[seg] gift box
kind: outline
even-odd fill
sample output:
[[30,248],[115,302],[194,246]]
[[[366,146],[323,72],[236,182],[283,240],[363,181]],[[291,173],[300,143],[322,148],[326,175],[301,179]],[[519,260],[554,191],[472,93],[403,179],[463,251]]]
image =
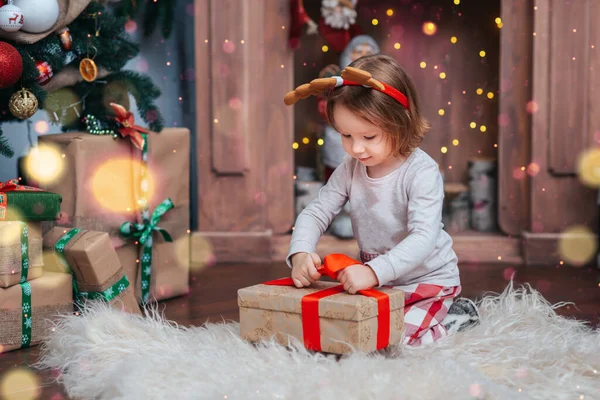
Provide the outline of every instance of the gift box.
[[68,228],[54,227],[43,239],[44,247],[51,250],[52,260],[47,257],[48,268],[74,274],[77,300],[90,299],[101,299],[108,302],[111,306],[136,314],[142,314],[134,295],[134,290],[111,243],[109,235],[104,232],[81,230],[77,228]]
[[[40,136],[40,145],[52,145],[65,155],[65,172],[60,180],[47,185],[46,189],[60,193],[63,197],[59,222],[61,226],[76,227],[109,233],[122,265],[131,283],[136,282],[136,297],[160,300],[187,293],[189,289],[189,246],[186,254],[177,251],[180,243],[189,240],[189,129],[174,128],[142,136],[145,140],[144,150],[140,150],[127,139],[114,139],[110,136],[102,136],[85,133],[73,133]],[[160,288],[171,285],[169,275],[173,276],[176,284],[168,290]],[[107,179],[101,179],[102,171],[112,171]],[[118,163],[117,168],[111,168],[111,164]]]
[[42,190],[34,187],[19,185],[18,180],[14,179],[6,182],[0,182],[0,221],[50,221],[55,219],[59,213],[61,201],[61,196],[56,193]]
[[[282,345],[288,345],[290,336],[302,341],[307,349],[345,355],[353,350],[369,352],[401,342],[404,317],[404,293],[400,290],[389,288],[382,288],[377,291],[389,299],[389,308],[379,307],[377,299],[359,294],[353,295],[346,293],[338,283],[318,281],[309,287],[300,289],[290,285],[281,286],[272,282],[268,284],[260,284],[238,290],[238,303],[240,310],[240,331],[243,338],[252,342],[256,342],[273,337]],[[283,278],[282,283],[292,283]],[[310,303],[316,306],[311,311]]]
[[52,325],[49,321],[53,320],[56,315],[73,312],[72,288],[72,280],[69,274],[45,272],[42,277],[7,288],[0,288],[0,353],[26,347],[37,344],[46,336]]
[[43,263],[41,227],[40,223],[29,223],[18,221],[0,221],[0,287],[9,287],[17,284],[23,281],[31,280],[41,276]]

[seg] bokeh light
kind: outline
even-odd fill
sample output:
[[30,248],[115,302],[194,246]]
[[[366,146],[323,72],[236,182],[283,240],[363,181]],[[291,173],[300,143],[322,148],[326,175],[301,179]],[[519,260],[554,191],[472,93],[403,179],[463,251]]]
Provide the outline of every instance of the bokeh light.
[[597,245],[596,235],[591,230],[585,226],[579,225],[574,225],[564,230],[560,236],[558,247],[559,254],[562,260],[576,267],[579,267],[584,265],[596,255]]
[[0,397],[4,400],[31,400],[39,398],[41,391],[41,384],[40,379],[34,371],[30,369],[22,367],[9,369],[1,378],[0,385]]
[[[140,196],[145,197],[149,201],[152,199],[154,191],[154,178],[150,170],[140,161],[128,159],[116,159],[107,161],[99,166],[96,170],[91,180],[91,187],[94,198],[98,204],[107,210],[115,212],[128,212],[145,207],[147,204],[141,203],[136,200],[132,190],[133,185],[132,180],[134,173],[143,171],[146,177],[146,181],[140,182],[141,189]],[[115,190],[115,188],[131,188],[131,190]]]
[[423,33],[430,36],[434,35],[437,31],[437,27],[436,24],[430,21],[423,23],[422,28]]
[[[193,262],[190,265],[190,269],[196,271],[212,266],[216,263],[216,258],[214,253],[212,244],[203,237],[198,234],[194,234],[187,243],[192,246],[191,257]],[[180,246],[182,250],[179,250],[178,253],[186,248],[183,242]]]
[[444,146],[441,148],[441,152],[444,154],[447,153],[448,149],[446,146]]
[[456,36],[452,36],[450,39],[450,40],[452,44],[456,44],[458,40]]
[[600,187],[600,148],[595,148],[582,152],[579,156],[577,162],[577,171],[580,181],[585,185],[592,188]]
[[50,144],[43,143],[36,147],[32,148],[25,162],[25,170],[27,175],[42,186],[45,184],[53,182],[61,177],[65,168],[65,160],[58,147]]

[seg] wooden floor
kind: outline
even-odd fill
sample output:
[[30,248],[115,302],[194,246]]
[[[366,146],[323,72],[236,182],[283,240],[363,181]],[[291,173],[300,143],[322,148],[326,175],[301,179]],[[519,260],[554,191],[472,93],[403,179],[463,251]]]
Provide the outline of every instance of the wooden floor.
[[[516,284],[529,283],[538,290],[552,303],[564,301],[574,302],[577,306],[567,306],[557,311],[562,315],[589,321],[595,326],[600,326],[600,270],[593,268],[575,268],[563,266],[549,267],[535,267],[513,266],[502,264],[463,264],[460,269],[463,288],[463,297],[480,298],[486,291],[499,292],[505,288],[512,275]],[[238,320],[237,289],[284,276],[290,272],[283,262],[269,264],[221,264],[202,270],[193,271],[191,279],[191,293],[187,296],[163,302],[166,307],[165,313],[168,318],[184,325],[199,325],[207,321],[220,322],[223,318],[227,320]],[[3,374],[14,367],[22,366],[27,367],[38,359],[38,347],[0,354],[0,387]],[[61,386],[51,383],[52,371],[36,372],[40,379],[38,390],[40,399],[60,400],[68,398]],[[32,398],[30,393],[23,393],[23,398]],[[6,398],[0,392],[0,399]],[[15,399],[21,397],[9,397]]]

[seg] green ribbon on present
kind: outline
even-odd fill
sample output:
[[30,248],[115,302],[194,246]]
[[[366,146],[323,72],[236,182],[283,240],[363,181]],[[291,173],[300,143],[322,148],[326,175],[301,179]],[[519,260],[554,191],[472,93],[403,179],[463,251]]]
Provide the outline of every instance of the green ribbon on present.
[[164,214],[174,207],[170,198],[167,198],[157,206],[149,219],[143,216],[147,215],[147,209],[142,212],[143,219],[143,223],[135,223],[127,222],[123,223],[120,229],[121,235],[126,238],[136,238],[141,248],[141,280],[142,300],[145,304],[148,300],[150,290],[152,263],[152,248],[153,244],[152,235],[153,231],[158,231],[163,237],[166,242],[172,242],[172,238],[166,230],[157,226],[158,223]]
[[31,292],[31,287],[29,282],[24,282],[20,284],[22,291],[22,329],[21,348],[25,348],[30,346],[31,340],[32,321]]
[[23,283],[27,281],[29,265],[29,257],[28,234],[28,229],[26,223],[22,222],[18,222],[21,226],[20,232],[21,252],[21,276],[20,283]]
[[129,286],[129,282],[126,275],[125,275],[114,284],[102,292],[80,292],[72,269],[67,260],[64,254],[65,249],[70,240],[71,240],[82,230],[79,228],[73,228],[63,235],[57,242],[54,247],[55,251],[59,256],[59,259],[65,268],[72,276],[73,292],[73,296],[75,300],[88,299],[92,300],[103,299],[108,302],[110,301],[119,295]]
[[127,222],[123,223],[120,229],[121,235],[125,238],[136,238],[141,249],[141,295],[142,303],[148,303],[151,284],[152,256],[152,247],[153,243],[152,236],[153,231],[157,231],[161,233],[166,242],[173,242],[170,234],[165,230],[157,226],[158,223],[164,214],[175,206],[169,197],[158,205],[150,217],[149,215],[148,200],[148,177],[146,176],[148,160],[148,140],[146,134],[141,134],[143,141],[141,156],[143,166],[140,172],[141,177],[140,184],[142,193],[138,202],[141,206],[141,217],[142,223],[137,223]]

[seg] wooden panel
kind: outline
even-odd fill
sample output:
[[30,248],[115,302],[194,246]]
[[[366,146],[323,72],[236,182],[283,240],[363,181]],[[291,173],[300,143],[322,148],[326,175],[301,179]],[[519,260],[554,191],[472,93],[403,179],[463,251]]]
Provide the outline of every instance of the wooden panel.
[[549,2],[550,24],[549,28],[550,54],[548,62],[550,66],[549,99],[549,152],[548,169],[555,174],[573,174],[577,171],[575,164],[578,155],[587,147],[589,135],[588,128],[589,96],[589,61],[590,45],[589,41],[590,25],[590,0],[567,1],[561,0],[554,0]]
[[219,263],[228,262],[253,262],[270,261],[271,247],[271,239],[272,235],[271,231],[257,232],[208,232],[193,232],[191,238],[191,262],[197,264],[205,264],[207,260],[206,252],[207,248],[206,243],[214,256],[214,260]]
[[[459,259],[459,263],[478,262],[486,262],[522,264],[520,239],[506,237],[500,234],[471,232],[452,234],[453,248]],[[358,257],[359,249],[356,240],[342,240],[330,235],[324,235],[318,243],[316,252],[321,257],[334,253],[342,253],[352,257]],[[272,261],[278,261],[285,260],[288,252],[291,235],[275,235],[272,242]]]
[[293,56],[288,47],[287,34],[289,27],[289,2],[277,0],[266,0],[266,9],[271,11],[265,17],[265,47],[267,54],[263,75],[269,78],[264,81],[265,87],[262,93],[265,97],[264,108],[260,115],[265,119],[266,127],[263,141],[264,147],[262,160],[266,165],[266,199],[268,203],[267,227],[272,230],[275,234],[287,232],[291,229],[294,221],[293,158],[292,142],[293,138],[293,108],[285,106],[283,102],[283,97],[293,86]]
[[[579,224],[585,225],[594,230],[596,226],[597,214],[596,199],[597,193],[583,186],[576,177],[568,176],[557,177],[552,175],[548,169],[549,144],[548,140],[549,124],[551,120],[550,111],[550,66],[548,62],[550,58],[551,43],[550,26],[551,17],[550,2],[539,0],[535,2],[537,9],[534,13],[534,30],[536,34],[534,38],[533,97],[537,111],[533,112],[532,123],[532,146],[531,150],[534,176],[531,182],[531,233],[559,233],[570,225]],[[576,102],[581,101],[581,95],[570,100]]]
[[[253,63],[259,62],[255,56],[260,56],[263,44],[258,36],[254,36],[249,26],[251,22],[250,17],[258,18],[257,25],[262,23],[261,15],[251,15],[249,2],[234,0],[212,0],[210,7],[211,19],[210,31],[211,83],[210,87],[212,106],[212,116],[213,125],[211,142],[212,150],[212,167],[219,174],[241,174],[249,168],[249,148],[251,137],[250,130],[254,127],[247,123],[252,110],[251,80],[257,76],[252,75]],[[261,4],[256,4],[258,9],[262,9]]]
[[504,25],[501,30],[500,59],[499,129],[499,176],[499,226],[504,233],[517,236],[524,230],[529,229],[530,217],[529,176],[521,167],[527,167],[530,161],[531,143],[531,115],[527,110],[527,104],[531,99],[533,31],[533,8],[529,0],[502,0],[502,20]]

